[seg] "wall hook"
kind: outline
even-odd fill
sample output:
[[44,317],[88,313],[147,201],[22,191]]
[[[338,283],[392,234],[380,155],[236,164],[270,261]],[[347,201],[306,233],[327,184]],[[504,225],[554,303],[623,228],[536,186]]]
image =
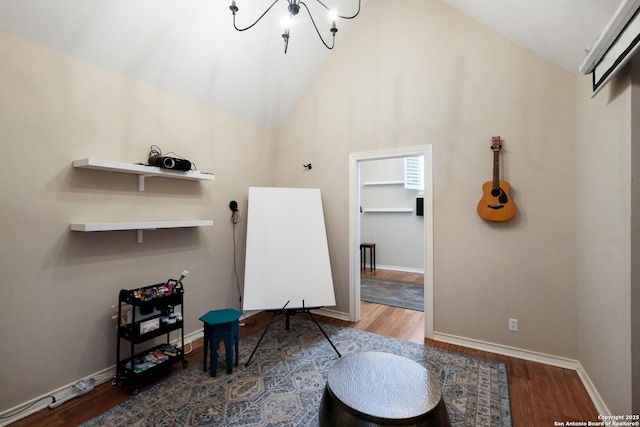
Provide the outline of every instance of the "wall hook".
[[303,165],[303,167],[304,167],[309,170],[313,169],[312,168],[312,164],[311,163]]

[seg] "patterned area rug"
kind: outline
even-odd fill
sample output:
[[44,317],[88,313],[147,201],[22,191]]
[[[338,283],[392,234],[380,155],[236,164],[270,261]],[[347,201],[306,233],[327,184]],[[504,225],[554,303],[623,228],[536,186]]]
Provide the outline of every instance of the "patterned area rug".
[[380,304],[409,309],[417,311],[424,311],[424,285],[410,282],[387,280],[363,275],[361,278],[361,300]]
[[[163,382],[135,396],[84,424],[87,426],[318,426],[318,409],[329,369],[337,359],[337,355],[314,323],[304,313],[291,317],[290,330],[286,331],[282,320],[273,323],[248,366],[244,366],[262,332],[240,340],[240,366],[234,367],[233,374],[226,374],[223,351],[219,360],[218,377],[211,378],[209,372],[203,372],[201,363],[184,370]],[[506,366],[501,363],[444,351],[414,343],[344,327],[322,323],[323,328],[343,356],[356,352],[379,351],[402,355],[427,367],[442,385],[444,399],[452,425],[456,427],[482,426],[511,427],[511,418]]]

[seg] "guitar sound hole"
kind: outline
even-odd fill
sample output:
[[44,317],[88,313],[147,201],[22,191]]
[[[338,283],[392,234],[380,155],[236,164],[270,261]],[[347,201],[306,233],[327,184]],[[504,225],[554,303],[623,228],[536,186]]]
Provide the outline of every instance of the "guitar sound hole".
[[501,189],[497,188],[499,189],[493,189],[491,190],[491,194],[493,197],[497,197],[502,193]]

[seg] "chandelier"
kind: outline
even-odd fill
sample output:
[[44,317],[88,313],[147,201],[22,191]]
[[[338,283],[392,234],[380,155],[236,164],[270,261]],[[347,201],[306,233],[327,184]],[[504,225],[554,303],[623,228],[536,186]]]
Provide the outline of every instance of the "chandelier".
[[[331,22],[331,27],[329,30],[331,34],[331,46],[327,43],[322,35],[310,10],[306,3],[300,0],[286,0],[288,4],[287,9],[288,14],[283,25],[284,29],[282,36],[284,43],[284,53],[287,54],[288,45],[290,34],[290,25],[291,21],[300,11],[302,5],[309,16],[319,38],[327,49],[333,49],[335,42],[335,36],[338,31],[336,24],[337,18],[344,19],[353,19],[359,14],[360,10],[361,0],[358,0],[358,9],[354,15],[350,16],[343,16],[336,13],[319,0],[314,0],[327,11]],[[236,4],[236,0],[232,0],[230,8],[233,15],[233,22],[234,28],[238,31],[244,31],[250,29],[260,21],[273,7],[280,0],[275,0],[257,19],[254,23],[244,28],[239,28],[236,24],[236,14],[239,9]]]

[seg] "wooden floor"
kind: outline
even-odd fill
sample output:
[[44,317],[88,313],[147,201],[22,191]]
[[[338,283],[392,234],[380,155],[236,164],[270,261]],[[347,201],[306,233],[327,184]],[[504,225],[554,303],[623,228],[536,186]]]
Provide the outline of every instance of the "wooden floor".
[[[354,323],[319,316],[319,320],[398,338],[468,355],[501,361],[507,365],[513,427],[533,427],[554,426],[554,421],[597,421],[597,412],[577,374],[573,371],[518,359],[423,339],[424,313],[371,303],[361,302],[361,321]],[[114,387],[108,382],[85,395],[72,400],[55,409],[44,409],[11,425],[16,427],[25,426],[70,427],[83,423],[131,397],[127,388]],[[260,313],[247,319],[247,324],[241,330],[241,338],[256,332],[268,324],[272,314]],[[422,274],[402,273],[378,270],[370,275],[397,280],[422,282]],[[192,365],[202,361],[202,340],[193,342],[193,352],[186,356]],[[181,364],[176,364],[172,374],[181,371]]]

